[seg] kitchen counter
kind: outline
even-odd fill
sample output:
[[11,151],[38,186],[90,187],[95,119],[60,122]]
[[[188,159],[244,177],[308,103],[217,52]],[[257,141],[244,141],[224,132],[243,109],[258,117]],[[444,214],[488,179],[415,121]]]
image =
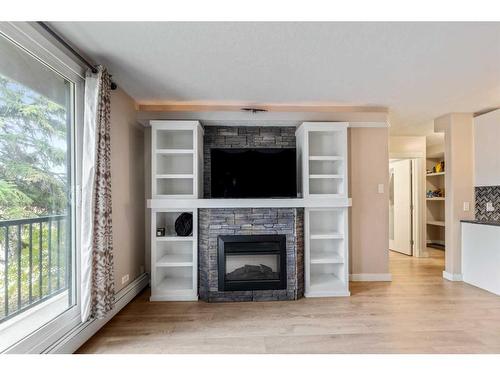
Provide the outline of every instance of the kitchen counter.
[[462,230],[462,271],[463,281],[470,284],[496,294],[500,295],[500,262],[500,224],[497,220],[492,222],[473,220],[463,220],[461,224]]
[[475,220],[461,220],[462,223],[467,223],[483,225],[500,226],[500,221],[493,221]]

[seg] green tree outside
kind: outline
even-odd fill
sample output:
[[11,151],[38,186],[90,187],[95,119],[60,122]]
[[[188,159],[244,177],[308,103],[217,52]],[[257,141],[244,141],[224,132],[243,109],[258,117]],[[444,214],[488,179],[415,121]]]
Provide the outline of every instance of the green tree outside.
[[[48,222],[17,226],[10,226],[7,233],[6,221],[67,214],[69,183],[67,173],[68,150],[67,139],[67,111],[65,107],[26,87],[0,74],[0,224],[0,294],[0,319],[5,318],[5,288],[8,287],[9,301],[8,306],[9,314],[18,309],[18,274],[21,274],[21,308],[29,303],[30,275],[33,302],[49,293],[49,283],[52,291],[66,284],[66,258],[69,234],[67,227],[68,222],[65,218],[61,222],[53,221],[49,226]],[[8,282],[5,286],[5,251],[8,244],[8,267],[7,274]],[[20,269],[18,265],[19,246],[21,250]],[[30,240],[32,250],[30,267]],[[49,270],[49,257],[51,265]]]

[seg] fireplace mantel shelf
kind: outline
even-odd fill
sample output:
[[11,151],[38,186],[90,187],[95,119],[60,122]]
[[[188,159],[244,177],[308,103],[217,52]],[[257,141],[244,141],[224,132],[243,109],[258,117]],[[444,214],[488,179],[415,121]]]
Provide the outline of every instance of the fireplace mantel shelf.
[[151,199],[147,200],[147,207],[152,209],[183,208],[291,208],[314,207],[349,207],[353,204],[351,198],[292,198],[244,199],[212,199],[175,198],[171,199]]

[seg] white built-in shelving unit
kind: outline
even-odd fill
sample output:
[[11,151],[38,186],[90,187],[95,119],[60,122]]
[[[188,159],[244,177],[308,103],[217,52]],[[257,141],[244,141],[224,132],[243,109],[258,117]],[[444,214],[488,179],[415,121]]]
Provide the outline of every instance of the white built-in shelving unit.
[[[152,238],[151,253],[151,300],[155,301],[178,300],[198,300],[198,286],[197,276],[198,272],[197,255],[198,248],[197,217],[197,210],[190,207],[176,207],[175,209],[163,208],[153,208],[151,212],[152,218],[151,234]],[[153,199],[175,199],[200,198],[202,187],[202,164],[199,160],[202,156],[203,138],[203,130],[198,121],[152,121],[152,193]],[[193,230],[190,236],[178,236],[175,231],[175,221],[184,212],[191,213],[193,217]],[[157,236],[157,228],[165,228],[165,236]]]
[[305,200],[314,198],[317,203],[317,207],[305,207],[304,235],[305,249],[305,297],[349,296],[348,247],[348,212],[346,207],[328,207],[328,201],[338,198],[347,198],[347,123],[303,123],[297,131],[298,182],[299,192]]
[[[441,249],[445,249],[445,196],[439,197],[426,198],[427,208],[426,214],[427,228],[427,246]],[[440,189],[446,194],[445,185],[445,179],[446,171],[439,172],[435,172],[427,173],[426,178],[426,191]],[[438,163],[444,160],[444,152],[427,156],[426,167],[429,171]]]
[[347,197],[347,129],[348,123],[317,123],[303,123],[298,129],[296,133],[297,138],[298,176],[298,184],[299,192],[304,198],[315,197]]
[[[153,210],[152,219],[152,274],[151,284],[152,288],[151,300],[155,301],[170,300],[197,300],[197,274],[198,270],[197,261],[197,210],[184,210],[180,211],[176,210]],[[184,212],[190,212],[193,216],[193,233],[189,236],[177,236],[174,230],[175,220]],[[165,236],[156,236],[156,228],[166,228]]]
[[198,198],[202,189],[203,178],[202,165],[198,160],[202,158],[203,146],[203,130],[198,121],[151,121],[152,131],[152,198]]
[[[198,121],[151,121],[152,131],[152,198],[148,203],[151,213],[151,269],[151,300],[158,301],[181,300],[198,300],[198,266],[197,262],[198,244],[198,226],[197,213],[199,208],[246,207],[305,207],[304,245],[305,253],[305,297],[349,296],[348,247],[348,207],[350,203],[347,193],[347,131],[348,123],[303,123],[297,130],[297,184],[299,197],[287,199],[202,199],[203,130]],[[184,211],[193,214],[193,233],[186,237],[177,236],[174,229],[175,221]],[[157,236],[157,228],[165,228],[165,236]]]
[[348,262],[347,241],[347,222],[345,218],[347,210],[343,208],[306,208],[305,217],[305,292],[307,297],[339,296],[344,296],[349,295],[348,278],[348,270],[347,266]]

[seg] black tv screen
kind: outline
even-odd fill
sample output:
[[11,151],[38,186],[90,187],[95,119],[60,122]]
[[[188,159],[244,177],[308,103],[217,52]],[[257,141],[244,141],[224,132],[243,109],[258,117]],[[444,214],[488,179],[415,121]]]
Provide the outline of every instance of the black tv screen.
[[211,198],[281,198],[297,196],[296,177],[296,149],[258,148],[235,149],[211,149]]

